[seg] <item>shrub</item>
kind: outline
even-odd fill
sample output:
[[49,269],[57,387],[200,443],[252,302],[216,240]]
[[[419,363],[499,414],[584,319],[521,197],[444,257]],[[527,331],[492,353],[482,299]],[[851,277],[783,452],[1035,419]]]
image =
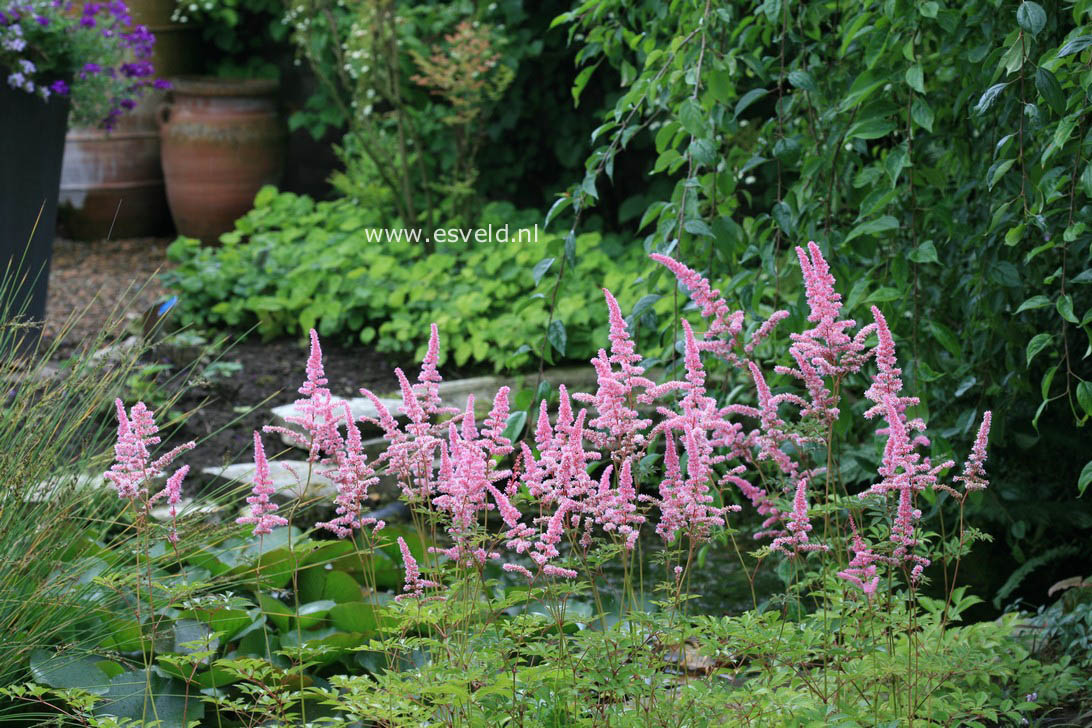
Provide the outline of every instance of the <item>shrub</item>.
[[[420,245],[403,242],[370,241],[368,235],[385,233],[377,216],[348,200],[316,203],[308,198],[267,188],[257,195],[254,209],[238,221],[234,231],[223,236],[219,247],[201,247],[195,239],[178,239],[168,253],[177,266],[162,277],[180,295],[181,322],[210,326],[257,327],[262,336],[299,335],[314,327],[325,337],[374,343],[379,350],[401,354],[422,353],[428,324],[435,321],[452,345],[454,364],[490,364],[496,369],[526,365],[542,347],[552,289],[540,281],[549,269],[539,263],[550,257],[559,268],[566,249],[562,238],[536,229],[536,213],[518,213],[507,204],[489,204],[478,222],[478,229],[507,227],[514,239],[518,228],[528,227],[539,237],[536,242],[439,243],[437,254],[425,255]],[[556,304],[569,327],[554,326],[546,357],[587,360],[594,354],[604,329],[593,326],[593,304],[603,283],[620,290],[621,301],[632,306],[640,295],[628,283],[649,267],[639,247],[623,245],[619,240],[588,233],[575,239],[575,265]]]

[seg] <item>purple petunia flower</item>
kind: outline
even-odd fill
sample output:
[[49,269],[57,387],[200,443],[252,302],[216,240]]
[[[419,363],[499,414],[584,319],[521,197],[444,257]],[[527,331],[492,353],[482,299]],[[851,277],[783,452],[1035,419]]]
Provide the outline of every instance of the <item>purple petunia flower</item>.
[[64,96],[68,95],[69,91],[69,85],[63,80],[58,79],[51,84],[49,88],[52,93]]

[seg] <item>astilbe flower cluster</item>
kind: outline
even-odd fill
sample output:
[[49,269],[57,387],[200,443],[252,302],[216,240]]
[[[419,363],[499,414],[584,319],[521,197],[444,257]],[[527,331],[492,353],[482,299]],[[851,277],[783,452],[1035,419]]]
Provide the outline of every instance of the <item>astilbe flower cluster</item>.
[[254,459],[256,471],[251,495],[246,499],[250,509],[250,515],[237,518],[236,522],[240,524],[253,524],[253,534],[259,536],[270,534],[274,528],[287,525],[287,519],[275,514],[279,507],[270,499],[276,491],[271,477],[267,460],[260,434],[254,431]]
[[116,461],[104,475],[121,499],[130,501],[140,516],[146,518],[150,507],[161,498],[166,497],[172,522],[168,538],[172,543],[176,543],[178,539],[174,523],[177,515],[177,507],[181,500],[181,486],[190,466],[183,466],[168,478],[165,489],[150,495],[149,486],[158,479],[181,453],[196,447],[192,441],[176,447],[153,461],[150,450],[161,442],[153,411],[142,402],[137,402],[127,413],[121,399],[116,399],[115,406],[118,423],[117,436],[114,448]]
[[[470,569],[503,558],[499,546],[528,561],[511,560],[501,567],[532,582],[541,577],[574,578],[578,573],[564,563],[566,546],[585,555],[602,539],[632,550],[649,518],[647,503],[660,511],[654,530],[668,544],[683,535],[694,544],[707,540],[737,506],[716,506],[716,489],[737,488],[765,518],[757,537],[772,537],[771,548],[791,557],[830,548],[812,539],[808,483],[824,470],[804,464],[810,444],[830,445],[822,431],[838,418],[841,383],[875,356],[877,370],[868,389],[868,417],[882,416],[886,440],[878,481],[861,496],[883,511],[886,497],[896,495],[889,553],[882,553],[863,538],[851,518],[853,560],[837,575],[871,595],[878,589],[880,565],[908,568],[912,584],[930,562],[918,553],[916,496],[928,487],[957,493],[938,478],[952,463],[935,464],[917,449],[928,445],[924,421],[906,416],[918,400],[903,394],[892,335],[880,311],[873,307],[873,322],[854,332],[855,322],[841,318],[841,300],[821,250],[813,243],[798,250],[813,327],[789,338],[794,367],[775,367],[775,372],[801,383],[808,396],[772,391],[753,353],[787,313],[777,310],[744,342],[742,313],[733,312],[702,275],[666,256],[652,256],[670,269],[690,291],[710,326],[700,338],[683,318],[684,378],[658,385],[647,378],[616,299],[604,290],[610,324],[610,351],[601,350],[592,361],[598,375],[596,392],[572,394],[560,384],[556,414],[541,401],[532,443],[521,442],[518,451],[504,434],[510,410],[508,388],[500,389],[481,428],[477,425],[472,395],[463,410],[445,406],[440,395],[439,342],[435,324],[416,383],[395,369],[401,394],[400,421],[369,390],[360,390],[375,406],[376,416],[367,421],[383,430],[388,448],[371,463],[362,451],[360,434],[347,403],[338,403],[326,387],[318,338],[312,330],[306,381],[292,421],[304,434],[293,434],[337,485],[336,518],[318,525],[344,537],[365,526],[382,526],[362,512],[363,503],[381,468],[398,478],[405,498],[441,517],[451,544],[429,550]],[[708,392],[703,354],[712,354],[747,372],[755,388],[756,406],[735,403],[722,407]],[[256,462],[260,461],[249,523],[272,525],[276,518],[259,438],[255,437]],[[988,411],[961,477],[964,494],[986,487],[984,464],[990,417]],[[636,466],[663,437],[663,475],[656,495],[640,494]],[[399,538],[406,571],[405,595],[418,597],[437,584],[421,577],[418,563]],[[764,462],[772,465],[782,493],[774,496],[761,486]],[[496,536],[482,527],[482,516],[497,512],[504,527]],[[795,409],[801,423],[819,423],[820,429],[791,424],[784,413]],[[872,332],[880,343],[873,349],[865,345]],[[750,430],[735,419],[753,420]],[[574,401],[592,408],[574,410]],[[514,454],[512,469],[502,465]]]

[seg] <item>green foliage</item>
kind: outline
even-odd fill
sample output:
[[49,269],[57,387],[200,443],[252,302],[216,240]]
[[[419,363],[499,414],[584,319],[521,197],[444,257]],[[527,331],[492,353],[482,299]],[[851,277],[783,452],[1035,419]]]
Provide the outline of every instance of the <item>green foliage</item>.
[[[1087,509],[1074,503],[1076,484],[1083,493],[1092,473],[1079,453],[1092,406],[1092,230],[1083,222],[1092,211],[1092,136],[1089,132],[1091,3],[973,1],[957,3],[876,2],[855,5],[851,13],[837,3],[791,3],[780,0],[734,3],[587,0],[555,19],[580,47],[574,96],[607,66],[621,74],[621,94],[595,133],[586,173],[556,204],[586,217],[614,180],[614,168],[642,137],[655,145],[652,177],[670,181],[673,191],[647,206],[640,223],[649,250],[675,245],[675,256],[715,278],[729,276],[749,308],[794,302],[798,290],[784,285],[795,265],[791,246],[811,238],[822,242],[837,277],[871,288],[871,302],[883,301],[894,332],[913,355],[904,375],[911,390],[926,400],[942,447],[952,437],[965,435],[982,409],[1005,409],[994,440],[1004,464],[997,494],[977,515],[1015,526],[1006,539],[1017,565],[1048,546],[1060,527],[1079,534],[1092,522]],[[1044,458],[1052,463],[1050,477],[1037,472]]]
[[[542,345],[551,290],[541,260],[559,268],[566,253],[563,239],[542,231],[535,213],[519,213],[503,203],[486,206],[476,228],[482,231],[506,229],[511,242],[462,242],[460,230],[445,228],[435,255],[425,255],[420,244],[386,241],[386,233],[405,234],[405,230],[382,230],[376,215],[349,200],[321,202],[268,188],[259,193],[253,210],[237,222],[235,231],[222,236],[220,247],[201,247],[196,240],[181,238],[168,251],[177,267],[163,275],[165,283],[178,292],[180,322],[208,326],[257,327],[263,336],[301,335],[313,326],[325,337],[374,343],[379,350],[403,354],[422,354],[430,322],[436,322],[444,339],[452,342],[454,364],[490,364],[495,369],[528,365]],[[547,359],[586,360],[595,354],[605,331],[601,285],[615,289],[624,305],[632,307],[640,293],[628,284],[651,266],[638,246],[624,246],[617,240],[586,233],[575,240],[575,266],[556,304],[567,326],[552,328]],[[514,242],[520,228],[526,231],[521,242]]]

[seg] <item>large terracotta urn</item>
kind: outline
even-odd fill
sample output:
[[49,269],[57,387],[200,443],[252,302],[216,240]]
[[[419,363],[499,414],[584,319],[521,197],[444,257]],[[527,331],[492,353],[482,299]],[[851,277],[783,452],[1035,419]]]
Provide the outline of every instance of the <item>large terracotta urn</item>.
[[169,102],[160,107],[159,115],[162,163],[169,206],[176,228],[180,234],[211,242],[232,229],[235,221],[251,208],[255,195],[264,184],[279,184],[283,171],[287,128],[276,107],[277,82],[265,79],[235,79],[212,77],[182,77],[174,79]]

